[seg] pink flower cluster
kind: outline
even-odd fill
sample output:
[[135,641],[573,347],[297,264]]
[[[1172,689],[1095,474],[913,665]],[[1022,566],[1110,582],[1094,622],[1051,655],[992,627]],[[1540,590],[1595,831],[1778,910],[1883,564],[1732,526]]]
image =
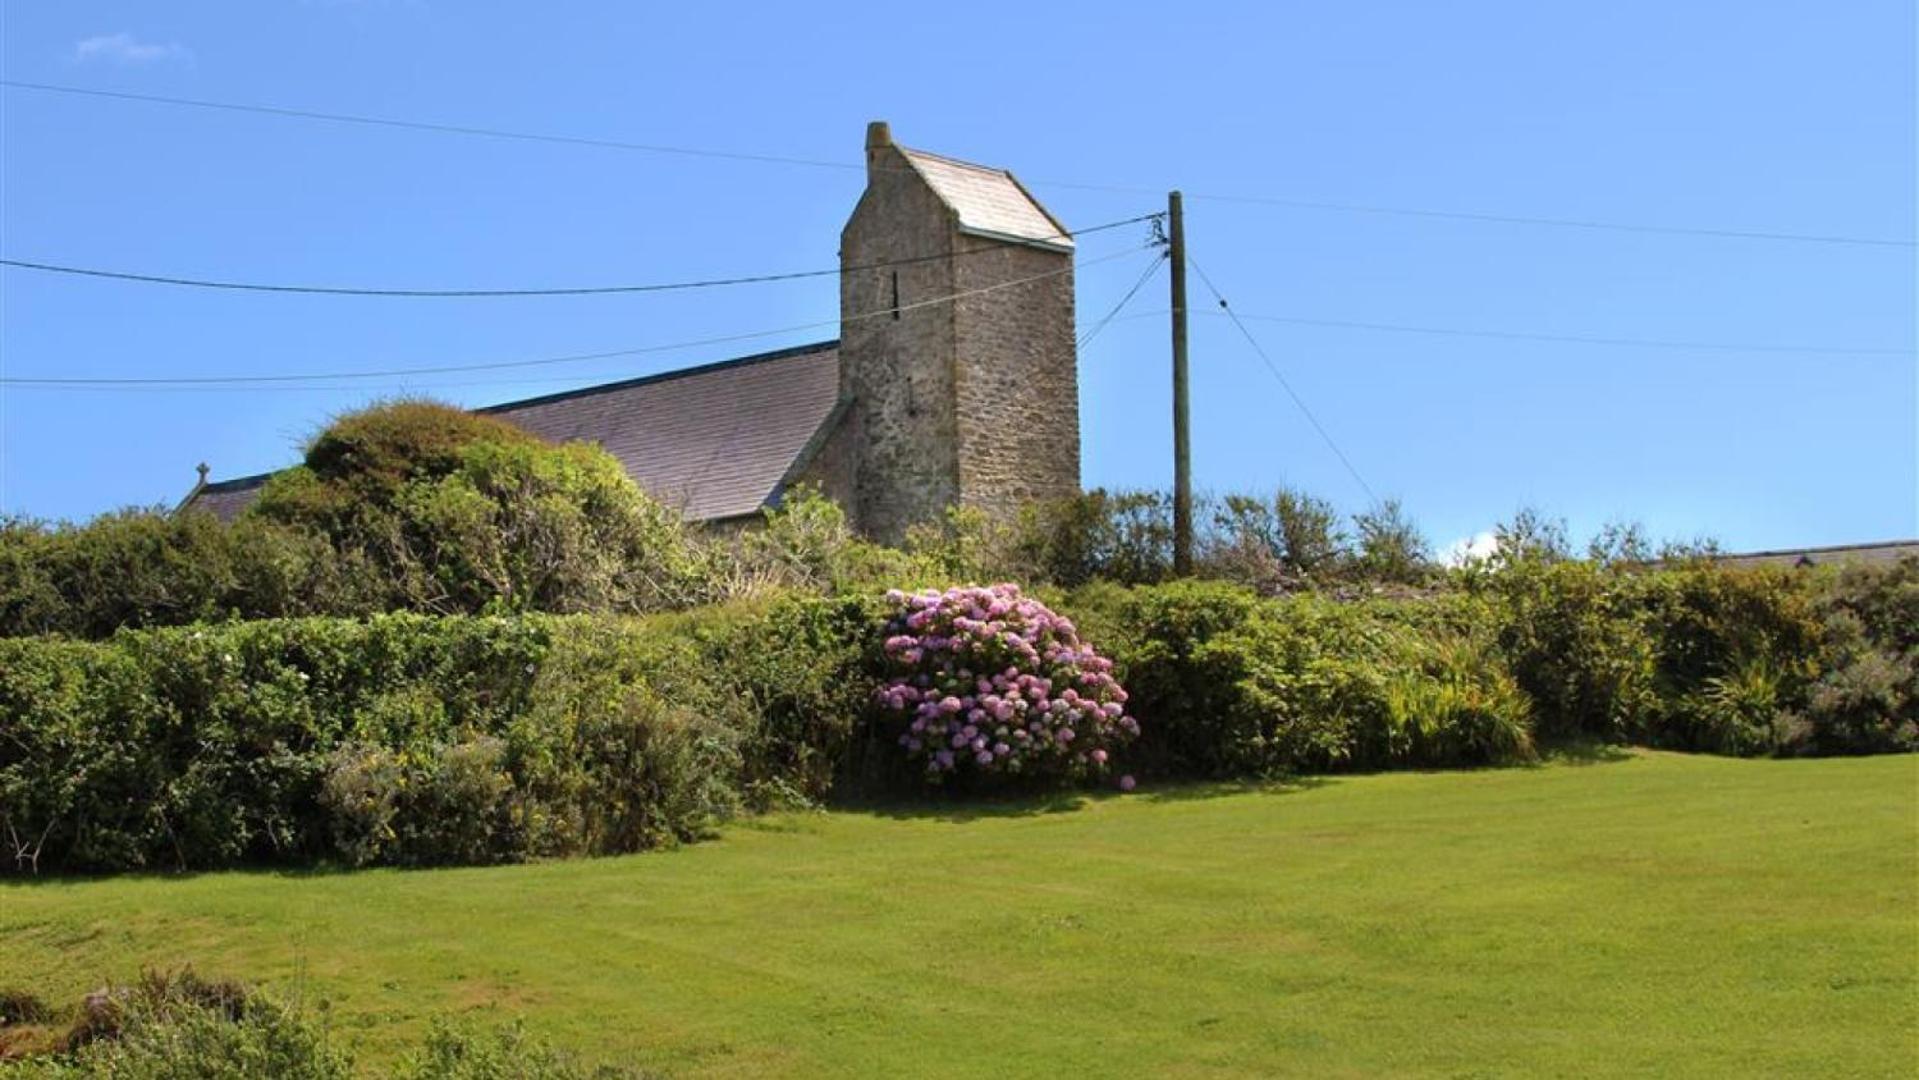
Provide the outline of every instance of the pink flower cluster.
[[907,593],[896,590],[886,596],[896,612],[888,624],[884,651],[891,676],[877,695],[881,706],[907,720],[897,742],[936,779],[968,769],[990,774],[1068,774],[1103,770],[1114,748],[1138,734],[1138,723],[1123,711],[1127,695],[1111,674],[1112,663],[1080,640],[1072,622],[1022,594],[1014,584]]

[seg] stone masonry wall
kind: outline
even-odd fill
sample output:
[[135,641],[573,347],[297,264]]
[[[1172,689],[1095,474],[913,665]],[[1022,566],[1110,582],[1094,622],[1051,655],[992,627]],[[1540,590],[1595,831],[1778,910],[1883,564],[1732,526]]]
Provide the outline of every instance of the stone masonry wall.
[[1025,502],[1075,495],[1080,489],[1080,446],[1074,316],[1074,279],[1071,254],[962,236],[966,245],[996,247],[998,251],[955,259],[958,293],[1049,274],[1053,275],[966,298],[956,303],[957,401],[960,503],[997,517],[1011,515]]
[[956,235],[947,209],[894,147],[869,148],[869,185],[841,235],[841,265],[851,267],[910,259],[925,260],[900,266],[847,272],[841,276],[841,391],[854,399],[852,422],[862,433],[854,480],[857,497],[847,508],[857,529],[883,542],[897,544],[912,523],[935,519],[959,498],[958,438],[954,381],[954,315],[951,304],[935,304],[893,314],[895,274],[901,307],[954,292],[952,259],[927,257],[948,255]]
[[[851,502],[844,503],[856,528],[883,543],[898,543],[912,524],[938,521],[953,504],[1008,516],[1026,501],[1071,495],[1079,491],[1079,438],[1072,254],[961,233],[957,215],[916,171],[880,124],[868,131],[868,186],[841,235],[841,393],[852,398],[850,472]],[[1004,284],[1002,288],[954,301],[912,305]],[[863,266],[902,260],[921,261],[861,270]]]

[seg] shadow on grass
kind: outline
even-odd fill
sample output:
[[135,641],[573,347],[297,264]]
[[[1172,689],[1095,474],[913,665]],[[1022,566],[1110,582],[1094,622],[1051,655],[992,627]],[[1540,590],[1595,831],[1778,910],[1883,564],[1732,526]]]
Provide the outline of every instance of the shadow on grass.
[[1614,763],[1630,760],[1635,756],[1631,748],[1620,744],[1591,739],[1569,739],[1539,745],[1537,760],[1528,763],[1529,767],[1556,765],[1584,766]]
[[1152,803],[1179,803],[1250,794],[1279,794],[1314,789],[1336,781],[1337,777],[1307,776],[1267,780],[1145,782],[1131,794],[1112,790],[1011,793],[930,793],[921,797],[849,801],[832,805],[832,811],[901,820],[934,820],[958,823],[992,819],[1033,818],[1077,812],[1093,804],[1113,799],[1137,800]]

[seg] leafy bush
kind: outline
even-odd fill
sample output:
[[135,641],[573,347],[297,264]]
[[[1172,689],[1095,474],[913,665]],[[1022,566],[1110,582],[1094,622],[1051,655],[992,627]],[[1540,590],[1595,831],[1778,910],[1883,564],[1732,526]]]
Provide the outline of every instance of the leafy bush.
[[1144,731],[1134,754],[1145,769],[1164,775],[1229,777],[1359,767],[1495,763],[1523,759],[1531,754],[1531,702],[1485,643],[1466,639],[1437,620],[1415,623],[1396,602],[1346,603],[1309,595],[1264,600],[1245,588],[1216,583],[1180,582],[1128,591],[1090,590],[1076,594],[1068,604],[1107,637]]
[[1123,712],[1126,693],[1111,675],[1112,664],[1079,638],[1075,625],[1008,584],[908,594],[896,591],[886,598],[893,609],[884,646],[890,675],[878,698],[884,709],[899,717],[897,741],[932,780],[964,775],[1062,777],[1102,772],[1114,750],[1137,734],[1138,724]]
[[689,604],[706,595],[702,552],[686,535],[678,515],[639,490],[615,457],[588,443],[546,444],[503,421],[428,402],[398,402],[343,416],[310,443],[304,465],[273,476],[248,514],[325,537],[336,549],[364,562],[385,589],[385,607],[440,612],[521,611],[649,611]]
[[1849,566],[1821,575],[1814,597],[1815,615],[1820,621],[1824,644],[1819,673],[1808,690],[1804,704],[1781,719],[1780,739],[1784,750],[1801,754],[1848,754],[1919,750],[1919,558],[1908,557],[1888,567]]
[[1634,740],[1649,745],[1737,754],[1767,753],[1777,748],[1775,720],[1801,698],[1818,667],[1822,640],[1805,580],[1783,568],[1729,568],[1705,559],[1693,559],[1654,572],[1619,575],[1615,584],[1635,606],[1654,648],[1654,690],[1631,734]]
[[1590,563],[1525,557],[1469,581],[1469,588],[1488,605],[1478,612],[1492,628],[1493,640],[1518,682],[1536,704],[1540,735],[1552,738],[1589,737],[1617,741],[1644,727],[1656,695],[1657,646],[1622,573]]
[[51,526],[18,518],[0,520],[0,636],[56,634],[100,639],[122,628],[183,624],[200,620],[291,616],[319,613],[355,614],[371,610],[377,601],[364,570],[321,538],[256,519],[226,526],[207,513],[172,515],[159,510],[129,510],[101,516],[88,524]]
[[846,773],[857,719],[869,702],[873,612],[858,601],[779,599],[768,603],[641,619],[584,616],[438,617],[394,613],[365,620],[299,619],[129,632],[101,644],[39,639],[0,639],[0,835],[15,870],[221,866],[242,862],[445,863],[629,851],[697,836],[744,801],[757,805],[823,798]]

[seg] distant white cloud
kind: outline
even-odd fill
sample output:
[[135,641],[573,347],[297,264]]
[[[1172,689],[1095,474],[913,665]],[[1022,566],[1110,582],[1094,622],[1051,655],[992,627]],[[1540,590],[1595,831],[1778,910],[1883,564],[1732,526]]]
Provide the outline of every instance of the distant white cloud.
[[1461,566],[1489,558],[1498,551],[1497,536],[1489,530],[1456,540],[1441,551],[1441,561],[1447,566]]
[[128,33],[120,33],[94,36],[75,42],[72,59],[79,63],[107,63],[129,66],[191,60],[191,52],[176,42],[163,43],[143,41]]

